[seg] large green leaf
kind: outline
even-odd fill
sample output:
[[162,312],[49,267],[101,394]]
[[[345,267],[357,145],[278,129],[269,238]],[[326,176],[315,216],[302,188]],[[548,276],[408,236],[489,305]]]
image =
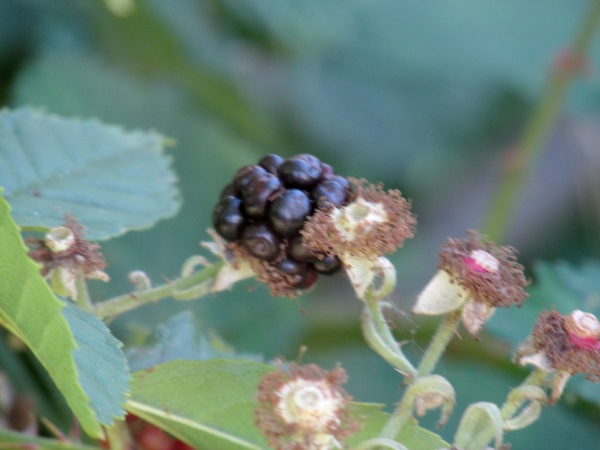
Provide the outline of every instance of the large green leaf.
[[98,437],[102,435],[101,424],[110,425],[115,417],[123,417],[122,403],[128,390],[129,377],[125,358],[120,349],[120,344],[99,319],[89,313],[82,311],[71,305],[67,305],[54,296],[46,282],[39,273],[39,266],[28,257],[17,226],[12,220],[8,203],[0,196],[0,252],[3,256],[0,265],[0,323],[24,341],[44,366],[64,396],[86,432],[92,436]]
[[141,370],[177,359],[198,361],[219,358],[243,358],[258,361],[263,359],[258,355],[237,354],[232,348],[213,332],[203,330],[195,321],[191,311],[184,311],[175,315],[163,324],[158,326],[143,345],[128,347],[126,353],[131,371]]
[[0,178],[6,197],[12,205],[14,218],[19,225],[51,227],[62,224],[66,213],[73,215],[86,227],[87,238],[102,239],[122,234],[129,230],[148,227],[161,218],[173,215],[178,207],[177,192],[174,186],[175,178],[168,167],[169,161],[163,154],[164,138],[157,134],[136,131],[127,133],[118,127],[105,125],[96,120],[64,119],[27,108],[0,111]]
[[[274,367],[249,361],[216,359],[207,361],[175,361],[133,374],[135,379],[131,398],[126,406],[127,410],[164,429],[198,449],[213,450],[248,449],[263,449],[268,448],[264,438],[253,424],[253,411],[256,406],[254,400],[260,379]],[[353,443],[376,436],[381,429],[387,416],[378,405],[356,404],[356,414],[364,418],[364,430],[353,439]],[[438,436],[412,425],[403,430],[399,438],[403,444],[414,450],[435,449],[447,446]]]

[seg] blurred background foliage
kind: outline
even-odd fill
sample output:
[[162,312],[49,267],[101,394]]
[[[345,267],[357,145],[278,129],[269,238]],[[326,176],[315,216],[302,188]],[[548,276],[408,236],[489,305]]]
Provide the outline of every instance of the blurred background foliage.
[[[571,41],[592,2],[581,0],[476,0],[448,1],[369,0],[1,0],[0,5],[0,105],[10,107],[33,105],[64,116],[95,117],[130,128],[154,129],[176,140],[170,151],[184,204],[176,218],[163,221],[151,230],[132,233],[103,244],[111,284],[91,283],[93,297],[98,300],[131,290],[126,273],[141,268],[157,283],[176,276],[184,259],[200,251],[219,191],[239,166],[256,162],[264,154],[309,152],[332,164],[340,174],[383,182],[411,199],[419,221],[417,236],[391,258],[398,270],[398,286],[392,300],[398,306],[397,331],[415,357],[420,355],[438,320],[423,323],[408,313],[416,295],[434,273],[439,245],[449,236],[464,237],[466,229],[482,227],[511,148],[542,93],[556,57]],[[531,304],[521,310],[500,311],[479,343],[456,339],[439,369],[456,386],[459,408],[442,435],[449,438],[466,404],[475,401],[503,402],[510,387],[517,385],[526,373],[509,364],[511,348],[527,335],[537,313],[544,308],[597,310],[600,297],[600,182],[600,79],[597,75],[600,39],[592,45],[588,67],[572,87],[559,119],[517,199],[505,242],[516,247],[534,282]],[[278,355],[294,360],[302,343],[309,347],[305,360],[330,367],[339,360],[350,374],[349,392],[358,400],[394,405],[401,393],[400,377],[366,346],[359,333],[359,304],[342,275],[320,281],[317,289],[295,301],[270,297],[267,290],[253,281],[217,297],[191,302],[164,301],[127,314],[111,323],[114,333],[127,344],[142,343],[154,327],[183,310],[191,310],[199,327],[216,332],[237,351],[270,359]],[[597,449],[600,441],[600,393],[598,386],[580,382],[558,406],[546,409],[534,427],[507,436],[514,448]],[[4,342],[0,347],[0,362],[20,389],[37,394],[42,412],[60,425],[69,423],[52,389],[28,357],[16,358]]]

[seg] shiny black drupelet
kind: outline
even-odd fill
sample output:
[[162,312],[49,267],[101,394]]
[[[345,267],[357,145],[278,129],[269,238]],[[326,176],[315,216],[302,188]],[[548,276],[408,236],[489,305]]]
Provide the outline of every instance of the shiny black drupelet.
[[351,193],[351,185],[347,179],[336,174],[331,166],[322,162],[314,155],[302,154],[286,159],[278,155],[270,154],[262,158],[258,164],[245,166],[238,170],[233,179],[223,190],[218,203],[213,212],[213,225],[218,234],[229,242],[239,242],[252,256],[269,263],[276,272],[288,277],[297,289],[307,288],[316,281],[316,273],[329,274],[336,272],[342,265],[336,256],[312,254],[302,243],[300,232],[304,224],[317,208],[324,209],[333,206],[343,206],[347,204]]

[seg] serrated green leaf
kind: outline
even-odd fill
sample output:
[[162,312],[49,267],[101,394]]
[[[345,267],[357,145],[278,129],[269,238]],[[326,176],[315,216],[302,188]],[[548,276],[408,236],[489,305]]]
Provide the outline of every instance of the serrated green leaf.
[[261,362],[261,357],[257,355],[238,354],[215,334],[203,332],[194,320],[193,316],[188,310],[175,315],[162,325],[158,326],[149,338],[147,344],[127,348],[125,353],[128,359],[131,370],[136,371],[141,370],[178,359],[192,361],[197,361],[218,358],[242,358]]
[[24,341],[46,369],[87,433],[95,437],[102,436],[101,424],[110,425],[113,417],[122,417],[124,396],[128,387],[128,372],[124,356],[119,348],[120,344],[110,333],[101,321],[94,316],[71,305],[67,305],[54,296],[46,282],[39,273],[39,266],[28,257],[17,226],[12,220],[8,203],[0,196],[0,253],[4,255],[0,263],[0,323]]
[[159,219],[174,215],[179,205],[174,176],[168,167],[169,161],[163,154],[165,139],[156,133],[126,132],[119,127],[106,125],[96,120],[65,119],[26,108],[0,111],[0,178],[6,197],[12,205],[14,219],[20,226],[51,227],[62,224],[66,213],[73,215],[86,227],[86,237],[97,240],[119,235],[131,229],[148,228]]
[[66,303],[62,313],[68,323],[76,343],[76,348],[73,354],[78,374],[78,382],[88,396],[91,408],[95,413],[97,420],[103,424],[110,424],[115,416],[122,417],[123,409],[117,406],[125,403],[129,387],[130,375],[127,361],[121,349],[122,343],[113,336],[103,322],[94,315],[77,307],[70,303]]
[[[151,370],[136,372],[131,397],[125,407],[128,411],[164,429],[198,449],[222,450],[241,449],[268,449],[265,439],[254,425],[253,409],[257,406],[254,401],[260,379],[275,368],[251,361],[215,359],[207,361],[175,361],[160,365]],[[356,414],[365,420],[364,429],[353,439],[353,443],[376,436],[381,430],[388,415],[382,412],[379,405],[356,404]],[[412,424],[398,436],[402,443],[415,450],[431,450],[447,446],[439,437]]]

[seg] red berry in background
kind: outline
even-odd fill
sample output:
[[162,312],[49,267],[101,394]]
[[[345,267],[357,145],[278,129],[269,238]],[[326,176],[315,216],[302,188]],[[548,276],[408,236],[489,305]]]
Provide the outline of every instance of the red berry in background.
[[125,421],[127,424],[141,420],[140,418],[133,414],[129,413],[125,415]]
[[175,440],[177,441],[174,441],[170,450],[195,450],[193,447],[180,440]]
[[173,443],[173,439],[162,430],[154,425],[149,424],[145,424],[135,438],[136,443],[142,450],[171,450]]

